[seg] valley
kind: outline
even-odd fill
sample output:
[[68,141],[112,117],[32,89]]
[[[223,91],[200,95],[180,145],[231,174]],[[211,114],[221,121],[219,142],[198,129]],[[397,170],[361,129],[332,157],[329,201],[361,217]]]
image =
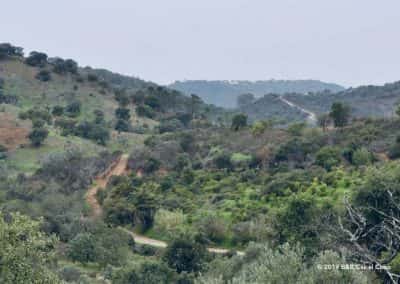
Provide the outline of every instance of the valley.
[[[258,94],[237,94],[239,106],[229,109],[213,105],[202,97],[102,69],[81,66],[72,59],[54,58],[37,51],[24,55],[21,48],[8,44],[0,44],[0,230],[5,241],[0,242],[0,283],[114,283],[118,284],[139,283],[283,283],[272,279],[285,279],[291,283],[382,283],[393,280],[399,272],[398,238],[400,152],[399,83],[344,89],[334,84],[331,91],[319,90],[327,85],[317,81],[318,90],[303,93],[283,92],[269,93],[258,84]],[[331,263],[372,263],[387,267],[382,270],[361,271],[357,270],[323,271],[319,266]],[[315,83],[295,81],[301,86]]]

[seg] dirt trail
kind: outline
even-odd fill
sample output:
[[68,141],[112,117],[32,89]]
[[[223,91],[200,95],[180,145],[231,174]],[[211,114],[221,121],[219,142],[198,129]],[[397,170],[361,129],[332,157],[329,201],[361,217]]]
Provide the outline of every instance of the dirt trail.
[[118,176],[126,174],[127,172],[128,155],[122,155],[117,161],[111,164],[105,172],[100,175],[95,179],[94,184],[88,191],[87,196],[86,194],[86,199],[88,203],[92,209],[92,217],[96,218],[100,217],[102,213],[102,209],[96,197],[98,190],[102,188],[105,188],[111,176]]
[[310,123],[314,125],[315,124],[317,123],[317,115],[314,113],[297,105],[290,101],[289,101],[282,96],[280,96],[280,100],[290,106],[299,110],[307,115],[307,118]]
[[[147,245],[159,248],[165,248],[169,245],[166,242],[150,238],[140,235],[137,234],[124,228],[122,228],[123,230],[132,235],[136,243],[144,245]],[[217,248],[208,247],[207,250],[212,253],[221,254],[225,254],[230,252],[231,251],[227,249]],[[244,252],[238,251],[235,252],[239,255],[244,255]]]
[[[88,191],[86,197],[87,203],[91,206],[92,210],[92,217],[97,218],[101,217],[102,213],[102,209],[96,197],[97,192],[101,188],[105,188],[109,180],[113,176],[119,176],[127,174],[128,155],[122,155],[117,161],[111,164],[105,172],[97,177],[94,184]],[[136,243],[144,245],[148,245],[154,247],[165,248],[169,245],[166,242],[146,237],[135,233],[122,227],[123,230],[132,235]],[[207,251],[218,254],[224,254],[230,251],[226,249],[216,248],[208,248]],[[240,251],[235,252],[239,255],[244,255],[244,253]]]

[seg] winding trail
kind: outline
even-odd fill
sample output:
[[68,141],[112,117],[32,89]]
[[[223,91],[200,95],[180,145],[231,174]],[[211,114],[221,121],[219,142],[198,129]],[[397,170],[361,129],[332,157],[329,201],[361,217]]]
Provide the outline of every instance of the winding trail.
[[127,172],[128,155],[124,154],[116,161],[111,164],[103,173],[96,177],[94,181],[94,185],[89,189],[86,196],[86,200],[92,209],[92,218],[99,218],[102,214],[102,209],[98,201],[96,196],[98,191],[106,187],[109,180],[112,176],[120,176],[126,174]]
[[299,110],[307,115],[307,120],[308,118],[309,123],[315,125],[317,122],[317,116],[315,113],[301,107],[286,99],[282,96],[279,97],[281,101],[293,108],[295,108]]
[[[126,175],[128,172],[127,168],[128,160],[128,155],[124,154],[118,159],[114,162],[101,174],[95,179],[94,184],[88,191],[86,196],[86,200],[92,209],[92,218],[100,218],[103,212],[102,208],[98,201],[96,197],[98,191],[106,187],[109,180],[112,176],[117,176]],[[126,232],[132,235],[136,243],[150,246],[160,248],[165,248],[169,245],[166,242],[146,237],[133,232],[125,228],[121,228]],[[231,251],[227,249],[208,247],[207,250],[212,253],[221,254],[225,254]],[[244,255],[244,252],[236,251],[236,255]]]

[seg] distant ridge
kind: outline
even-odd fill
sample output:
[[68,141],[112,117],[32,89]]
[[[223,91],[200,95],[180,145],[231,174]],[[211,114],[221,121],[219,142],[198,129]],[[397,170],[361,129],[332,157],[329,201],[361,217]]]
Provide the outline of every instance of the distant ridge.
[[326,90],[333,92],[343,91],[345,88],[337,84],[331,83],[327,83],[317,80],[276,80],[272,79],[270,80],[247,81],[245,80],[219,80],[221,81],[191,80],[177,81],[167,86],[182,92],[188,95],[195,94],[199,96],[207,103],[213,104],[224,107],[232,108],[236,108],[236,101],[238,96],[245,93],[252,93],[258,98],[270,93],[278,94],[293,93],[300,93],[302,94],[320,92]]

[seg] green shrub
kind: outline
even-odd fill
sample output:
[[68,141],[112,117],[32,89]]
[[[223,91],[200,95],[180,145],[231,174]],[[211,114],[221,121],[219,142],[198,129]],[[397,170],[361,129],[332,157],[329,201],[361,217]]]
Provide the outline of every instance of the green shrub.
[[340,149],[330,146],[325,146],[318,151],[316,155],[316,159],[315,163],[329,171],[330,170],[334,167],[340,165],[341,161],[341,154]]

